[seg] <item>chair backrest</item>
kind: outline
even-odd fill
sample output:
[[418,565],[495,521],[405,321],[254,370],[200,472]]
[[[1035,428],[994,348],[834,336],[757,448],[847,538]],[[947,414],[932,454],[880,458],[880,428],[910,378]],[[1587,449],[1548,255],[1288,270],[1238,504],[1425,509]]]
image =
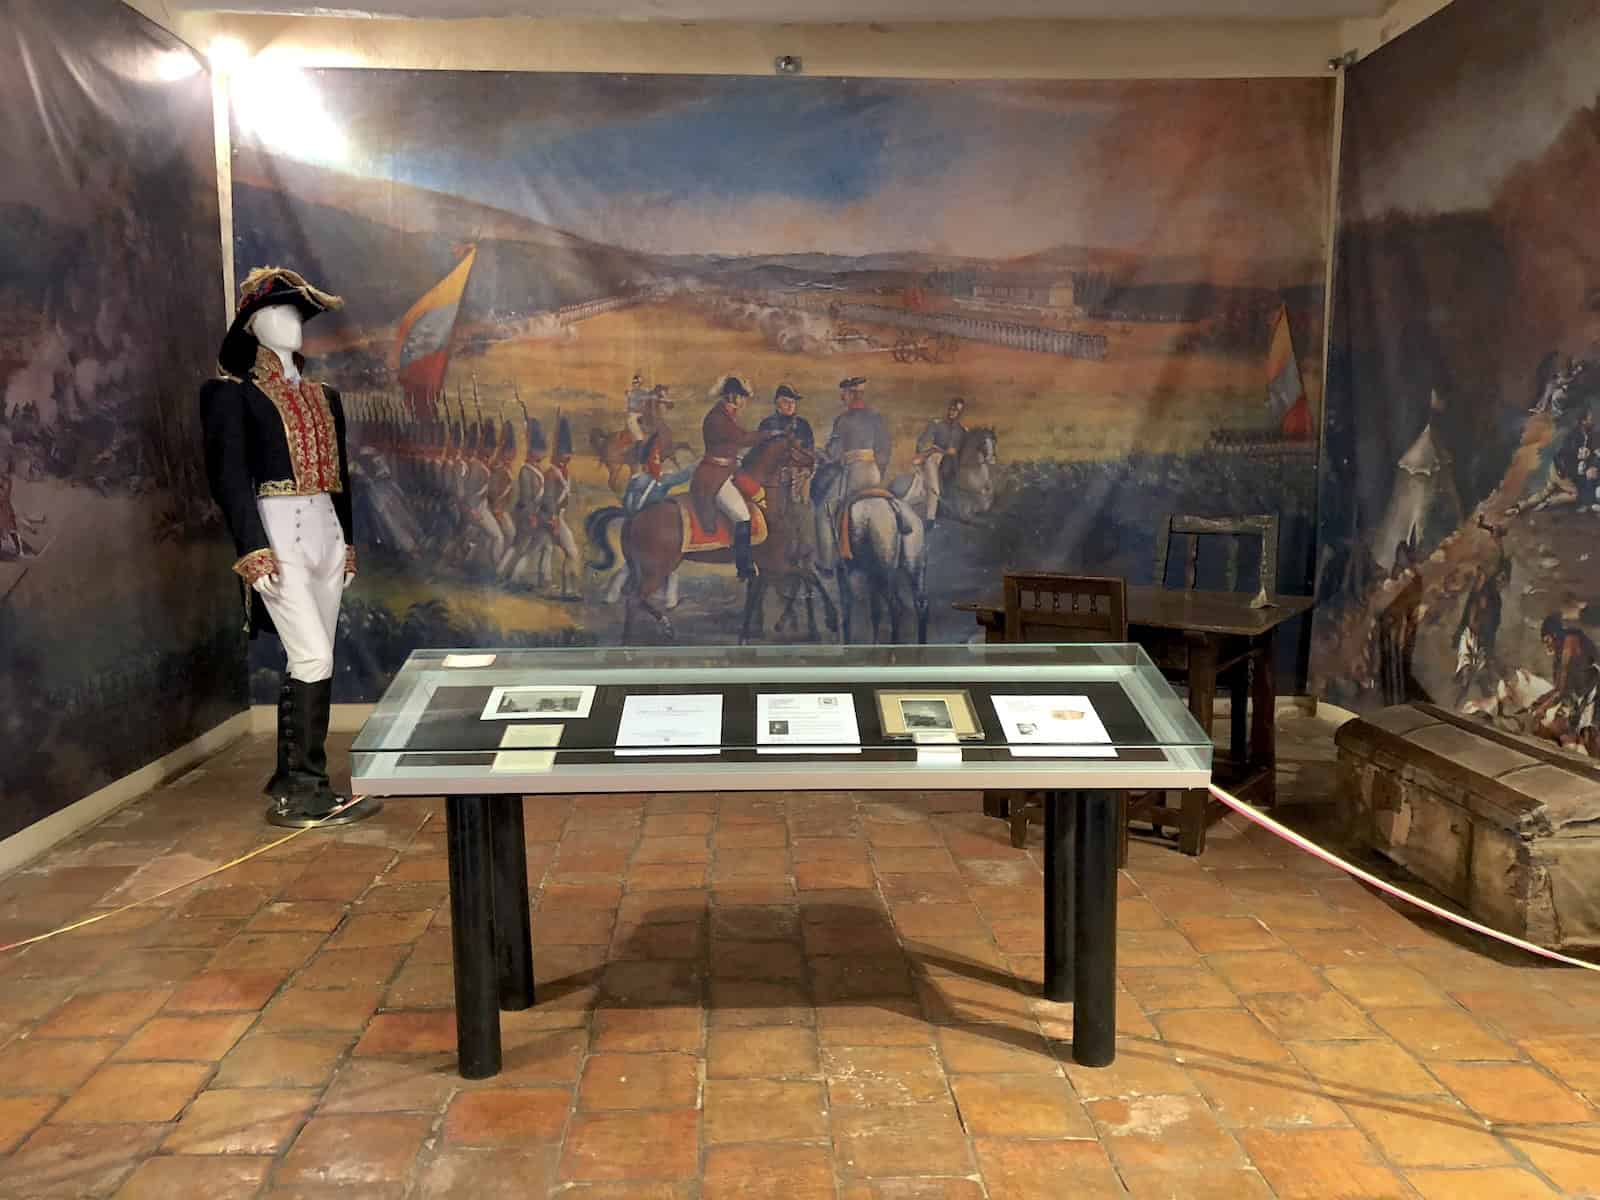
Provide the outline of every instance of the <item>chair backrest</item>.
[[1027,572],[1007,572],[1004,576],[1004,625],[1006,642],[1083,642],[1116,643],[1128,641],[1126,587],[1124,579]]
[[1201,538],[1210,534],[1226,538],[1225,591],[1238,591],[1241,541],[1252,538],[1259,540],[1260,590],[1275,594],[1277,587],[1277,564],[1279,537],[1279,518],[1274,514],[1227,517],[1204,517],[1173,514],[1157,532],[1153,583],[1165,588],[1171,542],[1177,538],[1187,538],[1182,587],[1189,590],[1197,587]]

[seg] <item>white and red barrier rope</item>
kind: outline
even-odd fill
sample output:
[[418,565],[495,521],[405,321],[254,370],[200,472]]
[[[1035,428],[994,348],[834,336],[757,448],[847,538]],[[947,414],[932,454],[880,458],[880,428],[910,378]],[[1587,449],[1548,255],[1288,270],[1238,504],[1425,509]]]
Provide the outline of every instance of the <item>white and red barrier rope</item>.
[[44,933],[4,945],[0,945],[0,954],[19,949],[99,922],[185,889],[279,847],[310,831],[321,827],[347,809],[361,802],[365,796],[351,796],[348,800],[315,822],[201,874],[193,879],[114,909],[108,910]]
[[[1306,853],[1389,896],[1409,904],[1447,922],[1553,962],[1592,971],[1600,971],[1600,965],[1551,950],[1460,915],[1410,893],[1333,854],[1262,811],[1212,783],[1208,792],[1228,809]],[[353,796],[349,801],[318,821],[201,874],[194,879],[133,902],[38,935],[0,947],[0,953],[16,950],[93,924],[187,888],[281,846],[324,823],[365,797]]]
[[1592,971],[1600,971],[1600,965],[1553,951],[1457,914],[1403,890],[1373,874],[1331,853],[1265,813],[1213,784],[1208,789],[1212,796],[1232,811],[1294,846],[1389,896],[1401,900],[1450,923],[1551,961]]

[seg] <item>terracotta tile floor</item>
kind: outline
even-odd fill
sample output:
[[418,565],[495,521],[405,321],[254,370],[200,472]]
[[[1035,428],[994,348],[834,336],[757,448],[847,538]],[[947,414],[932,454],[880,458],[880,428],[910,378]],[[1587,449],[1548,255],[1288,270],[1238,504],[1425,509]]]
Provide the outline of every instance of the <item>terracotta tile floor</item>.
[[[11,1197],[502,1197],[909,1200],[1087,1196],[1459,1200],[1600,1194],[1600,1169],[1600,977],[1540,966],[1446,934],[1263,835],[1220,824],[1199,861],[1158,842],[1135,842],[1122,886],[1120,1056],[1109,1070],[1084,1070],[1070,1061],[1070,1008],[1039,1000],[1041,908],[1038,846],[1020,853],[967,794],[650,795],[529,802],[527,820],[540,1004],[505,1018],[505,1073],[475,1084],[455,1076],[443,820],[438,803],[390,801],[380,819],[339,833],[310,833],[205,883],[0,960],[0,1195]],[[257,792],[270,747],[255,738],[0,882],[0,943],[151,895],[269,841]],[[1302,827],[1327,829],[1333,778],[1329,726],[1284,720],[1284,811]]]

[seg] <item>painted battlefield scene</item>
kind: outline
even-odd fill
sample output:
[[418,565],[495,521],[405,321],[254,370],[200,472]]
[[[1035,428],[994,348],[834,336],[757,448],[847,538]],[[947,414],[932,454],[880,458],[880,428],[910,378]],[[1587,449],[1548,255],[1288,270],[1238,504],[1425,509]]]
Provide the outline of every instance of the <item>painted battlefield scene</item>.
[[233,185],[236,266],[289,265],[347,300],[346,309],[307,328],[311,371],[341,389],[350,420],[362,572],[345,604],[339,696],[371,699],[415,645],[967,640],[976,627],[950,604],[996,593],[1002,568],[1090,569],[1148,582],[1163,516],[1274,512],[1284,521],[1281,591],[1307,591],[1312,570],[1330,91],[1321,80],[1051,84],[329,71],[306,74],[302,112],[287,113],[277,70],[254,101],[248,76],[235,87]]
[[236,713],[244,694],[238,590],[227,574],[230,547],[206,492],[194,398],[224,327],[211,85],[194,53],[130,10],[24,3],[6,13],[15,35],[0,48],[0,301],[0,763],[0,839],[170,751]]
[[[1349,74],[1323,501],[1318,621],[1313,640],[1313,682],[1331,701],[1355,708],[1424,700],[1589,757],[1600,755],[1595,703],[1600,690],[1600,552],[1600,437],[1600,229],[1588,215],[1600,174],[1600,91],[1586,66],[1600,50],[1600,12],[1592,2],[1573,0],[1514,10],[1480,0],[1462,0],[1429,21],[1429,37],[1385,48]],[[1464,63],[1477,81],[1469,93],[1445,86]]]

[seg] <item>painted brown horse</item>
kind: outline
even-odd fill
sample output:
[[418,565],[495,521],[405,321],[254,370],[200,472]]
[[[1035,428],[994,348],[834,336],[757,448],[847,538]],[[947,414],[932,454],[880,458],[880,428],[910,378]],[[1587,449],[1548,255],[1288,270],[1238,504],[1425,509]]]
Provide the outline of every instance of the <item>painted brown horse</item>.
[[675,403],[667,397],[653,395],[646,398],[639,422],[645,433],[645,442],[635,442],[627,428],[609,433],[596,429],[590,432],[591,447],[603,468],[607,471],[609,484],[617,495],[622,495],[631,476],[640,467],[640,455],[651,434],[659,435],[667,464],[675,469],[679,466],[678,452],[689,448],[688,444],[675,441],[666,415]]
[[[733,558],[731,547],[684,553],[684,514],[679,507],[693,502],[684,494],[648,506],[624,520],[621,536],[622,553],[629,572],[622,641],[630,642],[636,607],[653,618],[667,638],[675,636],[669,618],[654,602],[683,560],[717,564],[732,564]],[[746,454],[735,474],[762,489],[766,497],[768,534],[764,541],[753,547],[753,560],[759,574],[747,582],[740,635],[741,645],[762,622],[763,601],[770,581],[781,577],[790,567],[785,532],[792,523],[781,519],[773,507],[788,503],[787,489],[778,486],[784,469],[809,470],[814,464],[814,454],[791,436],[775,435],[755,444]],[[591,542],[604,538],[604,527],[589,530]]]

